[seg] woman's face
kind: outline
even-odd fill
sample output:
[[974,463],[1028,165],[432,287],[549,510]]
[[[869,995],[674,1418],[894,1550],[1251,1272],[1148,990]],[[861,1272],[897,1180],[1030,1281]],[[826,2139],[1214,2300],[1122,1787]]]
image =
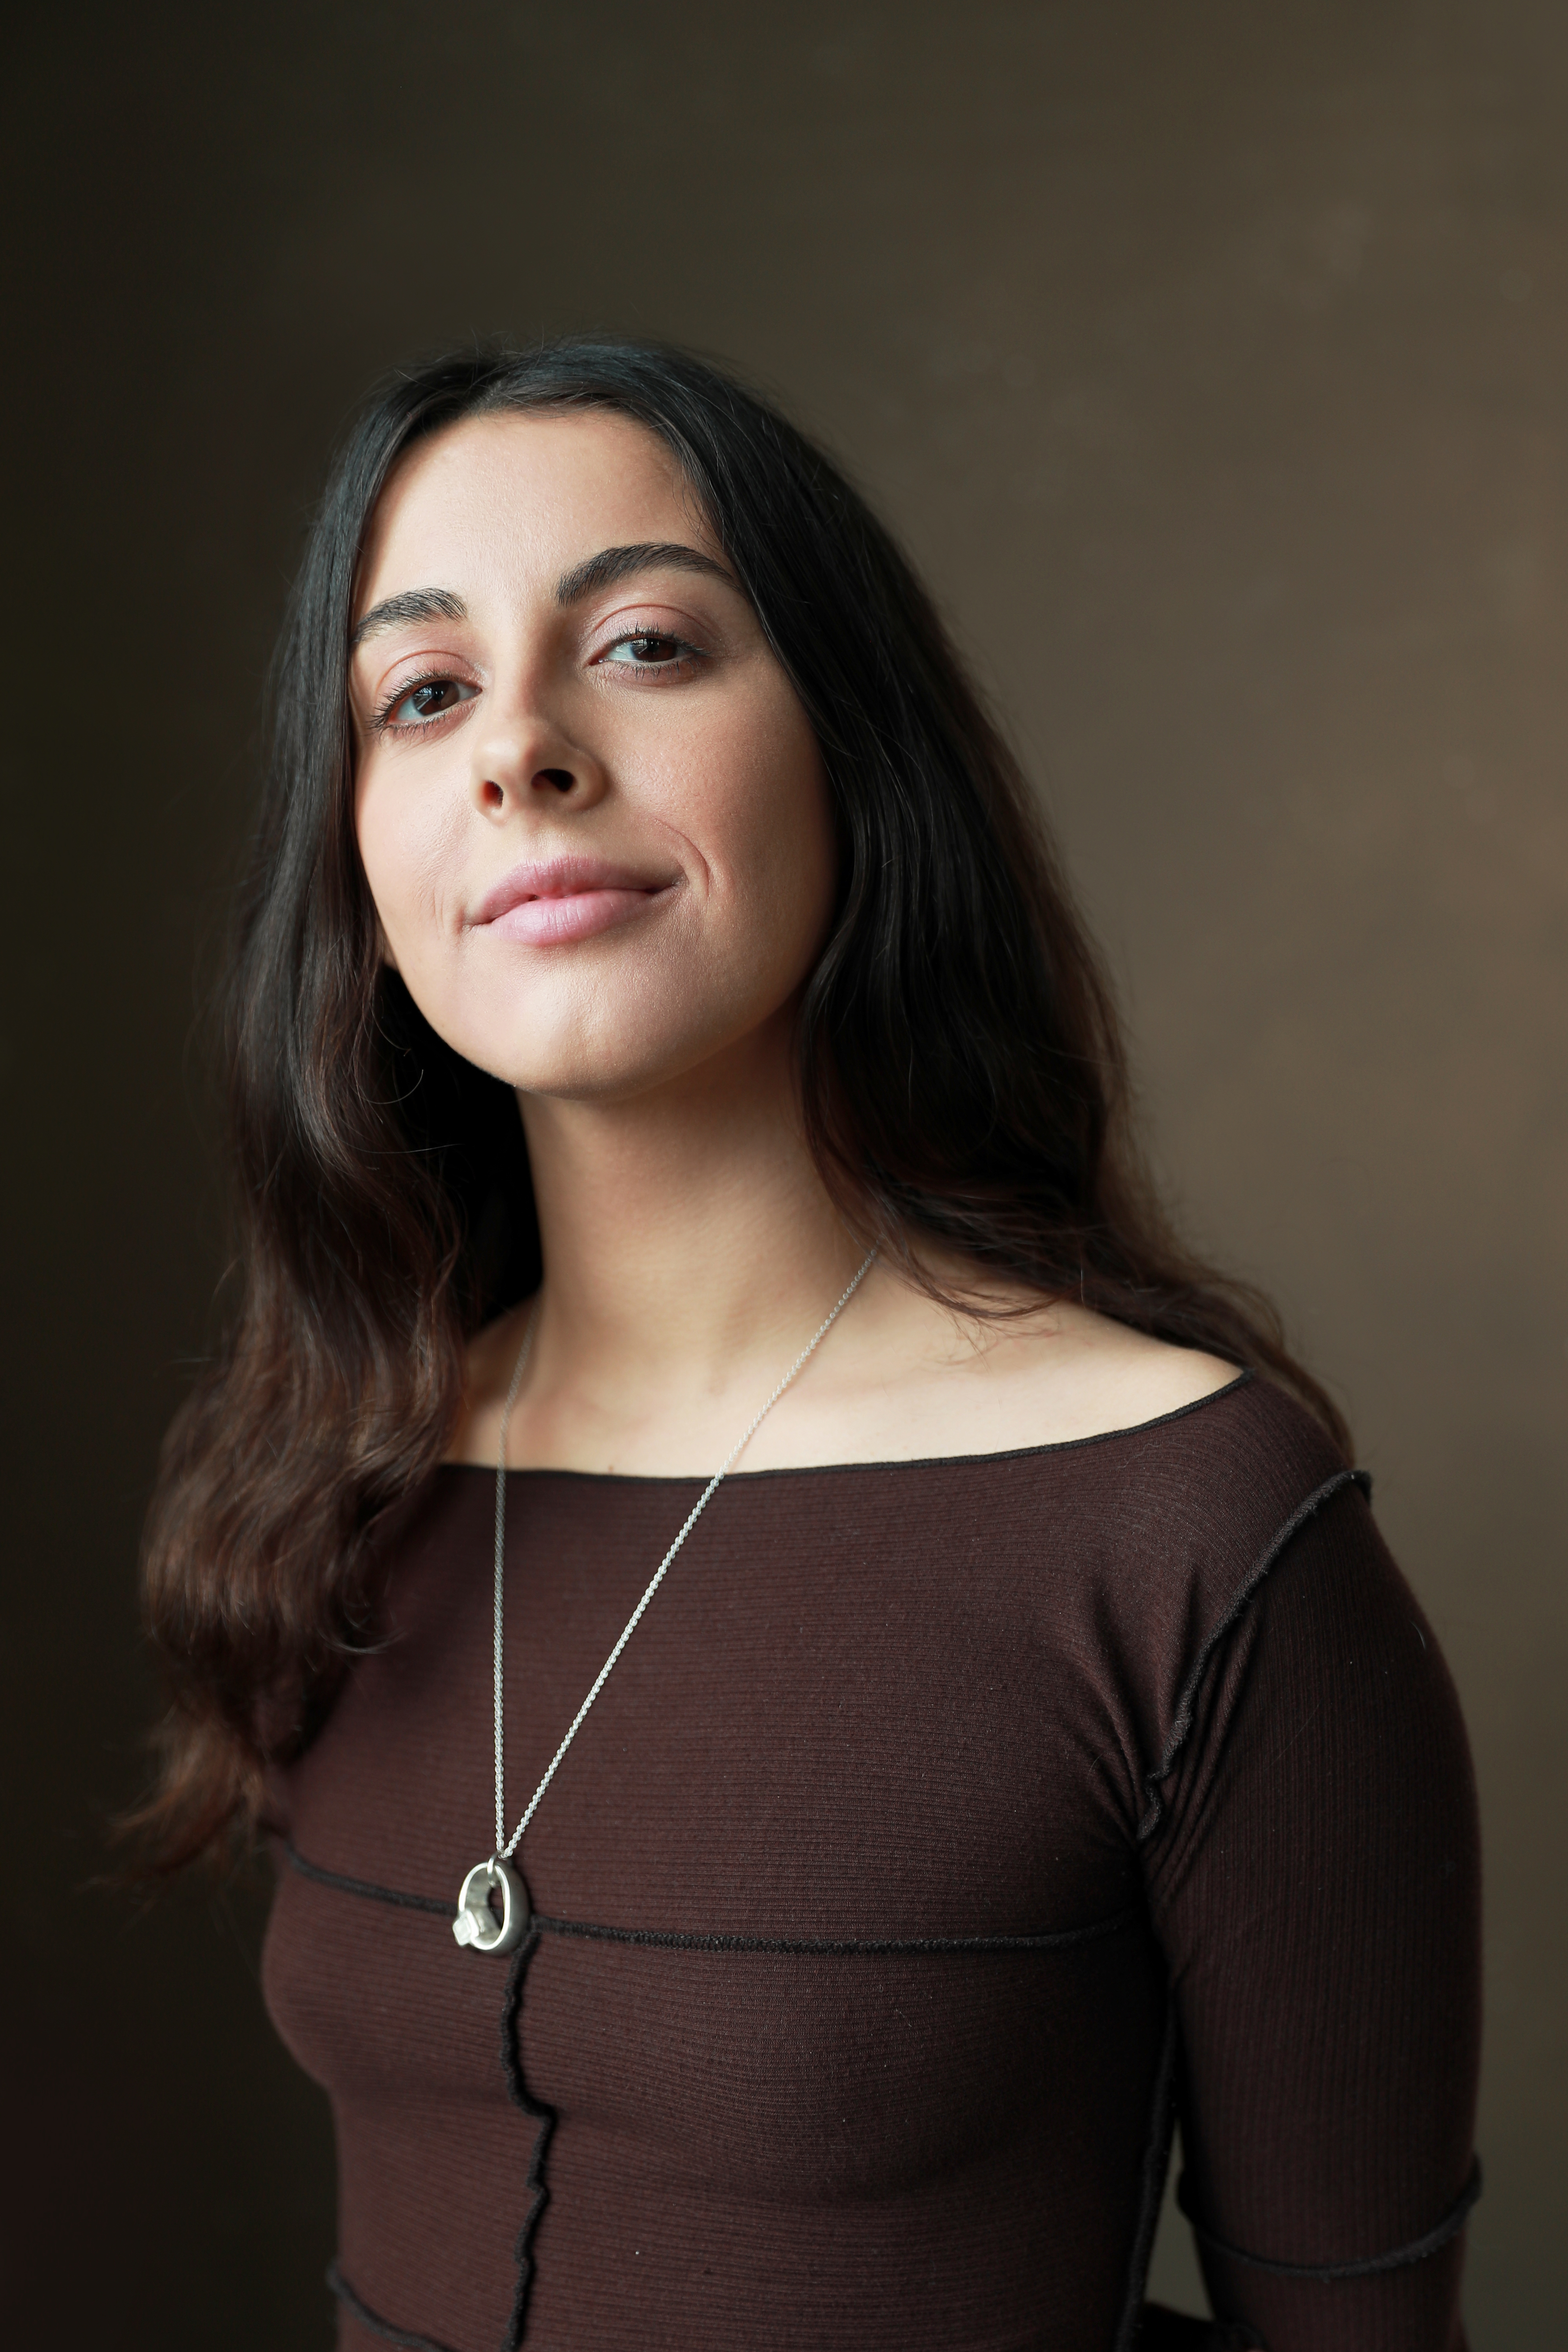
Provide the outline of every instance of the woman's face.
[[612,413],[495,415],[463,423],[410,452],[379,500],[362,565],[352,670],[358,843],[388,952],[431,1025],[458,1054],[522,1090],[563,1097],[625,1097],[676,1076],[758,1033],[790,1004],[818,953],[830,913],[836,858],[825,778],[811,726],[670,457],[649,432]]

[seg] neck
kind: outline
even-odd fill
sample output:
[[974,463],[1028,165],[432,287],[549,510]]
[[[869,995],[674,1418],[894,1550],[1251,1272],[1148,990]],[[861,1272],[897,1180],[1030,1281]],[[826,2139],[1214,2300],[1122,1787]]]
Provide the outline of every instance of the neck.
[[846,1286],[860,1258],[827,1197],[802,1137],[787,1028],[782,1023],[658,1089],[612,1103],[521,1096],[545,1267],[530,1386],[565,1402],[587,1388],[601,1409],[623,1400],[634,1408],[654,1390],[671,1397],[718,1396],[804,1343]]

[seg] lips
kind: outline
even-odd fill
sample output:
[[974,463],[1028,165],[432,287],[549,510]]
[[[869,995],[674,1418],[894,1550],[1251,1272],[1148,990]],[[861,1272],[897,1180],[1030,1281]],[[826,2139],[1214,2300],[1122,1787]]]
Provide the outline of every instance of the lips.
[[555,945],[587,938],[640,915],[676,887],[678,875],[657,876],[595,858],[574,856],[517,866],[486,894],[471,919],[475,927],[488,928],[500,937],[531,945]]

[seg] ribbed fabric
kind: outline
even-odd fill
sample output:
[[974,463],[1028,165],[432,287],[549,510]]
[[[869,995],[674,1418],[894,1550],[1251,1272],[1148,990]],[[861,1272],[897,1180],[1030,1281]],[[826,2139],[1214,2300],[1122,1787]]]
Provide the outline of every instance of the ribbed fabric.
[[[1134,2326],[1149,2195],[1163,2168],[1162,2053],[1173,2001],[1189,2197],[1213,2239],[1283,2265],[1346,2264],[1423,2241],[1453,2208],[1468,2178],[1478,2034],[1475,1808],[1461,1722],[1436,1643],[1328,1440],[1278,1391],[1245,1381],[1181,1415],[1089,1443],[985,1458],[735,1475],[709,1508],[574,1746],[519,1853],[539,1927],[511,1962],[459,1949],[440,1909],[379,1899],[376,1889],[454,1906],[460,1879],[491,1851],[489,1517],[494,1485],[479,1470],[447,1468],[391,1560],[384,1637],[277,1792],[279,1824],[304,1867],[283,1869],[265,1959],[268,2000],[286,2041],[331,2095],[339,2132],[342,2347],[419,2338],[455,2352],[681,2347],[681,2352],[1110,2352]],[[697,1482],[518,1473],[510,1483],[506,1669],[509,1807],[515,1819],[699,1486]],[[1456,2352],[1460,2237],[1418,2263],[1325,2284],[1205,2254],[1215,2309],[1287,2352]],[[958,1951],[921,1946],[1077,1936],[1079,1940]],[[706,1941],[605,1938],[586,1927]]]

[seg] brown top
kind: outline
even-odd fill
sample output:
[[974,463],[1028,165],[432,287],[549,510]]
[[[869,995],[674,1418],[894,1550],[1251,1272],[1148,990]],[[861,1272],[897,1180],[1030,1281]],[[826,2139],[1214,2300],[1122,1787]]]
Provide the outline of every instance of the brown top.
[[[998,1456],[733,1475],[713,1501],[613,1675],[520,1849],[535,1923],[510,1961],[458,1948],[448,1927],[461,1877],[491,1852],[490,1476],[447,1466],[392,1559],[385,1644],[365,1659],[279,1798],[288,1845],[265,1960],[267,1999],[289,2046],[331,2093],[339,2133],[341,2345],[706,2352],[1103,2352],[1132,2342],[1175,2100],[1215,2308],[1259,2330],[1272,2352],[1453,2352],[1478,2049],[1478,1864],[1473,1786],[1454,1691],[1433,1639],[1333,1446],[1281,1393],[1248,1381],[1138,1430]],[[506,1686],[509,1823],[516,1818],[686,1510],[699,1482],[526,1471],[509,1485]]]

